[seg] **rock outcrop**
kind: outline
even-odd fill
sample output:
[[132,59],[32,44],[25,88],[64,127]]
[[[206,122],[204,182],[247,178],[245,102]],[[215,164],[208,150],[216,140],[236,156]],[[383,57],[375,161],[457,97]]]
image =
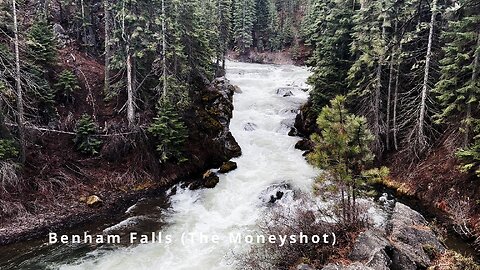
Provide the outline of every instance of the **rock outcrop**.
[[368,230],[360,234],[355,242],[349,257],[353,264],[346,266],[331,264],[324,267],[323,270],[349,270],[360,269],[365,270],[369,269],[380,270],[409,270],[426,269],[430,266],[432,262],[429,256],[432,251],[435,253],[443,253],[445,249],[433,232],[427,225],[426,221],[422,215],[405,205],[400,203],[396,203],[391,218],[389,219],[385,230],[377,229]]

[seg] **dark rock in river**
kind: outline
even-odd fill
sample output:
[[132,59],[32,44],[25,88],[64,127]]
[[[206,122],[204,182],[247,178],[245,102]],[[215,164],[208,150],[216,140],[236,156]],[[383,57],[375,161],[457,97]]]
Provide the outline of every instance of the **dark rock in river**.
[[196,180],[189,184],[188,187],[191,190],[196,190],[202,188],[214,188],[219,182],[219,177],[213,172],[209,170],[210,171],[205,172],[203,175],[201,180]]
[[227,161],[221,166],[218,172],[221,173],[226,173],[231,171],[237,169],[237,163],[232,161]]
[[276,90],[276,94],[282,96],[282,97],[286,97],[293,96],[294,95],[292,91],[295,88],[287,87],[285,88],[280,88]]
[[311,101],[310,101],[303,105],[302,105],[295,119],[295,123],[294,125],[297,130],[299,134],[305,137],[309,137],[311,134],[315,132],[319,133],[320,131],[317,126],[316,121],[318,114],[319,113],[314,111],[316,110],[313,110]]
[[274,184],[268,187],[260,193],[260,198],[262,202],[262,203],[268,204],[272,204],[287,197],[293,198],[293,190],[291,190],[291,188],[289,184],[283,183],[281,184]]
[[253,131],[257,129],[257,125],[253,123],[248,122],[250,123],[245,124],[244,129],[246,131]]
[[312,151],[314,147],[314,143],[311,140],[307,139],[302,139],[295,144],[295,148],[304,151]]

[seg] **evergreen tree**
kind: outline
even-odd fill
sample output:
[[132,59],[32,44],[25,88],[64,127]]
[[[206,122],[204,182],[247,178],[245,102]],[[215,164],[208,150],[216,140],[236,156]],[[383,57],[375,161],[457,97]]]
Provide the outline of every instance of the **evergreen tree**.
[[174,159],[178,162],[186,161],[183,155],[183,147],[185,142],[188,137],[188,131],[180,116],[176,111],[175,107],[171,105],[169,101],[160,102],[158,113],[153,122],[148,129],[148,132],[154,137],[157,151],[160,156],[159,160],[162,163],[168,161],[166,160]]
[[388,10],[390,10],[392,5],[391,1],[385,0],[380,1],[365,1],[361,6],[354,16],[353,39],[351,49],[356,60],[350,68],[348,77],[352,90],[352,94],[357,101],[357,110],[368,119],[369,125],[375,137],[373,148],[379,158],[384,149],[381,135],[385,133],[385,129],[382,99],[382,93],[383,89],[382,80],[384,77],[384,68],[387,50],[387,30],[391,25],[391,21]]
[[237,50],[241,53],[246,53],[249,48],[253,45],[253,28],[255,20],[256,10],[255,4],[255,0],[235,0],[233,6],[233,38],[236,50]]
[[303,31],[306,45],[311,46],[313,50],[313,54],[308,61],[307,64],[312,67],[313,74],[308,80],[313,88],[310,94],[315,111],[319,113],[322,107],[328,104],[329,100],[340,94],[347,94],[347,72],[351,64],[351,54],[349,48],[352,38],[351,36],[353,24],[352,19],[353,11],[349,6],[350,1],[326,1],[312,0],[309,10],[304,22]]
[[55,63],[57,53],[55,37],[51,25],[43,18],[39,18],[41,19],[36,20],[34,24],[29,29],[26,42],[29,50],[29,57],[34,60],[35,63],[41,66],[46,69],[51,68],[53,63]]
[[456,4],[460,5],[451,10],[452,20],[448,22],[448,27],[443,34],[443,39],[447,42],[443,49],[445,56],[440,60],[441,68],[441,77],[439,81],[436,85],[435,91],[443,108],[442,113],[438,115],[438,122],[445,122],[448,118],[461,119],[461,130],[465,133],[464,146],[468,144],[472,137],[472,127],[475,117],[479,115],[480,95],[480,3],[473,1],[464,1]]
[[374,157],[369,148],[369,144],[373,141],[374,138],[368,129],[366,119],[349,113],[346,107],[346,99],[342,96],[338,96],[332,100],[330,106],[325,106],[318,117],[317,122],[318,127],[322,133],[311,135],[315,145],[314,151],[308,157],[310,162],[316,166],[327,171],[330,177],[341,192],[342,206],[342,217],[344,222],[350,222],[355,221],[357,213],[356,204],[357,189],[362,180],[362,173]]

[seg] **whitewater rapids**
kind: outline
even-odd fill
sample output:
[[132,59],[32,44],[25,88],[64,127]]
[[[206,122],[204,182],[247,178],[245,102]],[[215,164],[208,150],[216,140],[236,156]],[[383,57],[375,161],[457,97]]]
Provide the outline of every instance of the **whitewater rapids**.
[[[249,243],[235,243],[229,240],[232,234],[248,234],[255,231],[258,220],[268,209],[268,203],[265,203],[266,190],[276,184],[288,184],[291,189],[311,192],[313,179],[319,173],[305,161],[301,151],[294,149],[295,144],[300,138],[287,136],[298,108],[308,99],[306,80],[310,74],[308,70],[300,67],[267,65],[227,62],[227,77],[231,83],[240,87],[242,93],[236,93],[234,97],[234,110],[230,129],[242,149],[243,155],[233,160],[238,163],[238,169],[227,174],[221,175],[219,184],[213,189],[208,189],[192,191],[178,187],[175,195],[170,196],[171,207],[165,219],[167,225],[161,231],[163,235],[170,235],[173,240],[168,243],[152,243],[104,251],[94,251],[72,264],[55,267],[61,269],[148,269],[191,270],[203,269],[216,270],[235,269],[235,257],[248,249]],[[213,243],[209,241],[179,241],[184,233],[192,233],[209,237],[218,237],[219,241]]]

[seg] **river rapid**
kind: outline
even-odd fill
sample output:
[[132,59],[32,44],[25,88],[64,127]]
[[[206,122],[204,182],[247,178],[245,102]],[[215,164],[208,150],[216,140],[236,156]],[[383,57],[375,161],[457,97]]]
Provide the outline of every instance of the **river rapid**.
[[[192,191],[178,186],[174,195],[169,196],[169,208],[162,213],[162,220],[165,224],[161,230],[163,237],[168,237],[172,240],[163,239],[163,243],[151,243],[121,248],[95,250],[70,264],[52,266],[56,269],[167,269],[171,270],[204,269],[235,269],[237,256],[248,250],[250,244],[244,241],[238,243],[232,240],[232,236],[249,235],[255,231],[258,220],[272,204],[268,202],[277,190],[288,185],[289,189],[310,192],[313,180],[318,172],[306,162],[301,152],[293,147],[299,138],[288,135],[298,109],[308,98],[306,80],[310,73],[305,68],[290,66],[278,66],[228,62],[226,77],[235,85],[239,86],[242,92],[234,95],[234,111],[230,126],[231,131],[241,147],[244,155],[233,160],[238,163],[238,169],[227,174],[220,175],[220,182],[215,188]],[[139,216],[134,216],[114,226],[113,229],[134,227]],[[286,194],[282,200],[288,200],[288,190],[282,190]]]

